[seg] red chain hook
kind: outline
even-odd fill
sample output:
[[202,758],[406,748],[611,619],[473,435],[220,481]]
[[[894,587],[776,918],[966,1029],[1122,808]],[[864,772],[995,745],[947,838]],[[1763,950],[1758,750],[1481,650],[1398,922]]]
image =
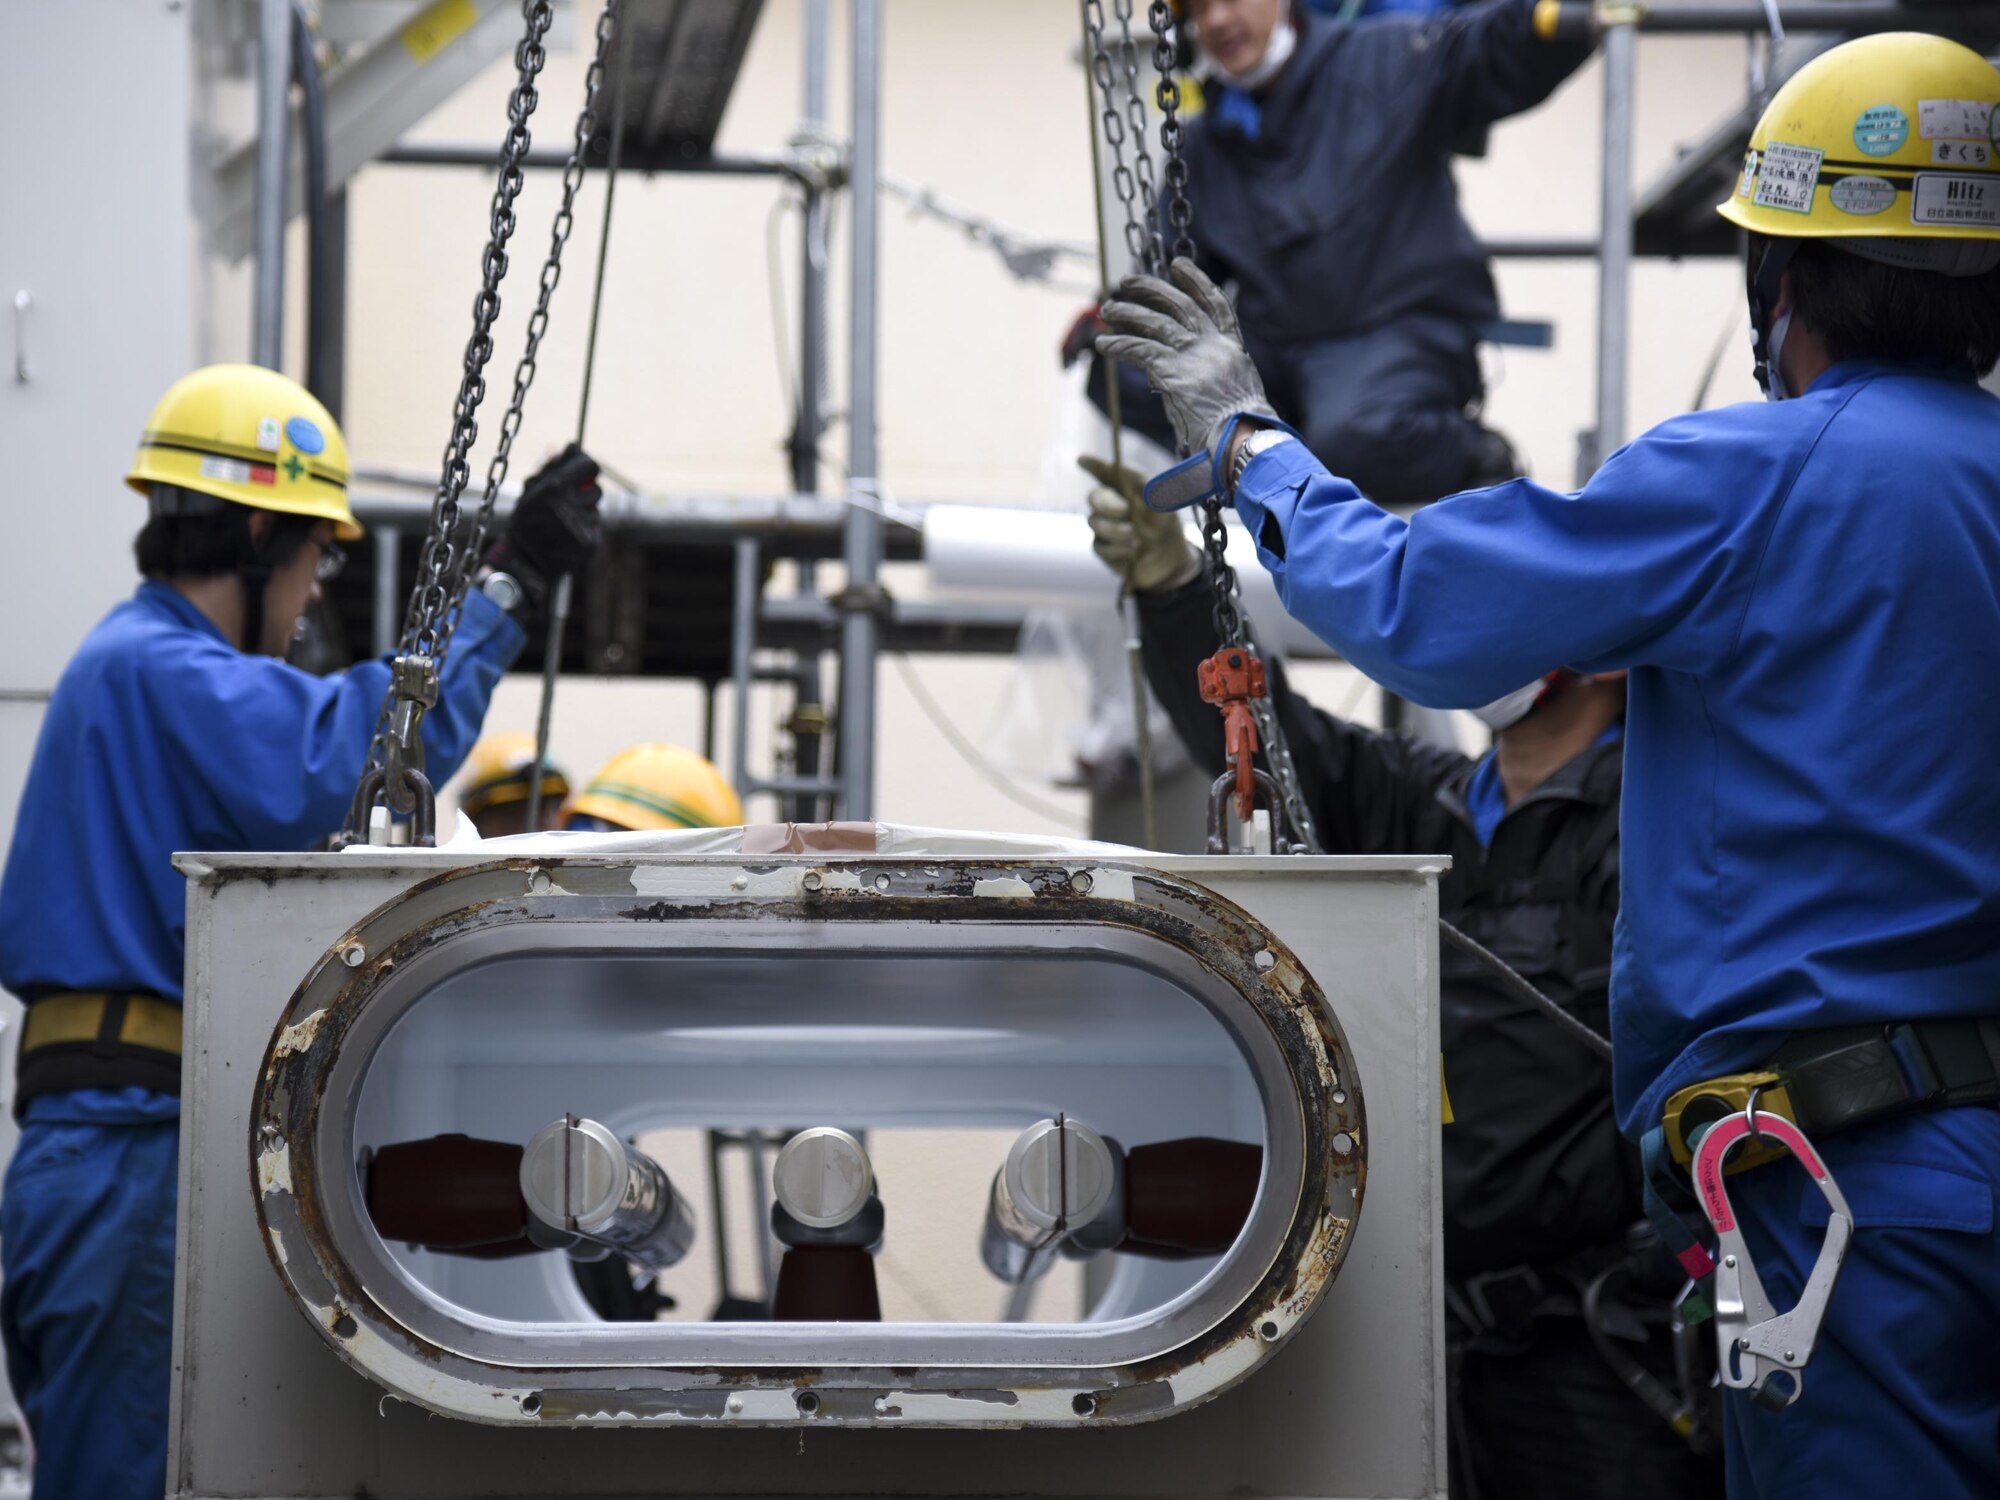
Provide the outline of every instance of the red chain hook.
[[1226,757],[1236,777],[1234,800],[1239,821],[1247,826],[1253,817],[1255,788],[1254,761],[1259,741],[1250,703],[1268,696],[1264,664],[1256,655],[1240,647],[1226,647],[1199,665],[1198,678],[1202,700],[1217,707],[1223,713]]

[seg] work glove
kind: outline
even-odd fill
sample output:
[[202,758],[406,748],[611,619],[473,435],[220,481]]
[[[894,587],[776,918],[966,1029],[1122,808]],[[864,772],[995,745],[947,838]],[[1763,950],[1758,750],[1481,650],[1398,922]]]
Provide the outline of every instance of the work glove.
[[1244,347],[1235,314],[1222,292],[1191,260],[1176,257],[1169,268],[1170,282],[1143,275],[1129,277],[1120,285],[1118,298],[1104,305],[1102,318],[1112,331],[1096,340],[1099,355],[1139,365],[1161,396],[1185,456],[1214,449],[1231,417],[1245,413],[1277,421],[1255,366]]
[[601,546],[603,529],[600,507],[599,465],[575,443],[570,444],[526,482],[501,537],[487,550],[486,565],[515,577],[536,609],[545,607],[551,586],[562,575],[576,571]]
[[1178,514],[1154,512],[1143,503],[1144,476],[1134,470],[1086,455],[1079,458],[1079,465],[1100,483],[1089,493],[1089,525],[1093,535],[1093,551],[1137,593],[1167,592],[1189,583],[1199,571],[1199,559]]

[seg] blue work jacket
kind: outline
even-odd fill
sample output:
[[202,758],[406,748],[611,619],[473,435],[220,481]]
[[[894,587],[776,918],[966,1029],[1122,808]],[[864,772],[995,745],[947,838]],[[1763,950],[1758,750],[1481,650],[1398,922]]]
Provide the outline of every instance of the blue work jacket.
[[2000,593],[2000,402],[1967,375],[1918,366],[1849,361],[1826,371],[1801,398],[1676,417],[1615,453],[1579,493],[1560,493],[1523,480],[1442,500],[1404,522],[1323,469],[1301,443],[1278,444],[1254,458],[1235,500],[1289,611],[1389,689],[1429,706],[1485,703],[1555,668],[1631,669],[1622,832],[1624,881],[1611,1009],[1619,1122],[1633,1135],[1658,1122],[1663,1099],[1680,1086],[1761,1063],[1792,1030],[2000,1012]]
[[[338,828],[345,819],[391,676],[387,663],[371,660],[323,678],[235,648],[188,599],[163,582],[147,581],[92,630],[64,671],[49,703],[27,779],[0,887],[0,984],[20,996],[42,989],[143,990],[179,1000],[183,981],[185,887],[170,858],[177,851],[302,851]],[[459,765],[478,733],[492,690],[525,643],[522,629],[478,591],[469,594],[442,680],[440,701],[422,723],[429,771],[439,785]]]

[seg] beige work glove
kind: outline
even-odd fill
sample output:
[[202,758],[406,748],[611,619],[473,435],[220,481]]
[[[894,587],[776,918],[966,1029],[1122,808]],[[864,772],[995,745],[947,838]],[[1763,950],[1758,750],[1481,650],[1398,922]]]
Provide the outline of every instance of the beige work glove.
[[1088,455],[1079,457],[1079,466],[1100,483],[1089,493],[1089,521],[1095,553],[1137,593],[1167,592],[1190,583],[1199,571],[1199,557],[1178,514],[1151,511],[1143,502],[1144,475]]

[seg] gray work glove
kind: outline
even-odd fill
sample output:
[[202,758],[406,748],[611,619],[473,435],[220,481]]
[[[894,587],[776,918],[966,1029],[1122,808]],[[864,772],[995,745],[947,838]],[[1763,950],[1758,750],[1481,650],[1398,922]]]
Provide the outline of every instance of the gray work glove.
[[1140,366],[1162,398],[1186,456],[1214,448],[1228,419],[1245,412],[1277,421],[1257,371],[1243,345],[1235,313],[1220,290],[1189,259],[1177,257],[1168,269],[1173,284],[1148,276],[1130,276],[1120,285],[1118,299],[1105,304],[1101,316],[1112,331],[1096,339],[1099,355]]
[[1189,540],[1179,514],[1155,512],[1143,503],[1144,477],[1135,470],[1086,455],[1078,458],[1079,466],[1100,483],[1089,493],[1089,521],[1095,553],[1137,593],[1167,592],[1189,583],[1199,571],[1199,557]]

